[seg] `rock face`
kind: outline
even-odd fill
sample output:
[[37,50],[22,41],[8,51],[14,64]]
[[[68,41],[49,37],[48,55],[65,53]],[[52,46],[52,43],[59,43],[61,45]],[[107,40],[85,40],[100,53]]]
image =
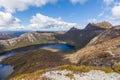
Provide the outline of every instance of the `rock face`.
[[110,29],[106,30],[93,39],[91,41],[87,46],[77,52],[75,53],[77,54],[72,54],[70,58],[72,62],[77,64],[79,65],[84,64],[82,65],[96,66],[100,66],[111,67],[113,68],[115,64],[120,62],[120,46],[119,48],[120,44],[120,26],[116,26],[118,27],[114,27]]
[[78,47],[78,48],[82,48],[87,44],[88,44],[90,40],[94,38],[94,37],[98,35],[102,32],[106,30],[107,28],[102,27],[95,24],[93,24],[89,23],[86,27],[85,29],[78,29],[74,27],[72,28],[64,34],[55,36],[60,40],[64,41],[70,44],[72,44]]

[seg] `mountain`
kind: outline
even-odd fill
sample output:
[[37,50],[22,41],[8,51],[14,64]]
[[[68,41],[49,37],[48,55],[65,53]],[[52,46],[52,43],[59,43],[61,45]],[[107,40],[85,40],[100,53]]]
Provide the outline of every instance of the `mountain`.
[[[74,27],[73,27],[68,31],[64,34],[58,35],[56,35],[56,38],[62,41],[64,41],[70,44],[75,45],[79,50],[79,48],[83,48],[86,44],[88,44],[90,40],[94,38],[94,37],[98,35],[102,32],[108,29],[111,28],[111,24],[110,26],[108,25],[106,23],[106,26],[104,21],[104,25],[103,27],[103,22],[95,24],[94,23],[90,23],[84,28],[86,29],[78,29]],[[105,25],[106,27],[104,27]],[[108,27],[109,26],[109,28]]]
[[[57,41],[53,35],[55,34],[53,33],[45,33],[33,32],[30,32],[23,34],[18,37],[17,37],[10,39],[4,40],[0,40],[0,45],[5,48],[4,49],[3,51],[9,50],[13,49],[27,46],[32,45],[38,44],[53,43],[57,43]],[[3,49],[2,47],[1,51]]]
[[1,32],[0,33],[0,40],[4,40],[14,38],[20,36],[22,34],[26,33],[28,31],[3,31]]
[[70,56],[69,57],[69,58],[71,62],[76,64],[79,65],[97,66],[111,67],[114,68],[115,66],[115,64],[119,64],[120,58],[120,26],[116,26],[116,27],[111,28],[107,30],[106,30],[98,35],[98,36],[91,40],[91,41],[87,46],[80,50]]
[[17,35],[13,33],[9,32],[0,32],[0,40],[3,40],[12,38],[17,37]]
[[[66,43],[76,46],[76,48],[80,49],[81,48],[82,48],[88,44],[90,40],[94,38],[94,37],[98,35],[105,30],[109,28],[107,28],[106,27],[105,28],[101,27],[103,24],[104,23],[104,25],[105,27],[107,24],[107,27],[108,27],[108,22],[106,25],[105,24],[105,22],[103,22],[103,23],[101,22],[102,23],[93,24],[89,23],[86,27],[85,29],[78,29],[74,27],[69,30],[70,31],[64,32],[42,32],[38,31],[36,32],[32,32],[24,33],[24,34],[13,32],[17,35],[15,36],[14,37],[9,39],[9,38],[5,40],[0,40],[0,46],[1,46],[0,50],[1,50],[0,52],[6,51],[17,48],[24,47],[32,45],[40,44],[53,43]],[[99,26],[97,25],[99,24]],[[10,35],[9,37],[11,37]]]

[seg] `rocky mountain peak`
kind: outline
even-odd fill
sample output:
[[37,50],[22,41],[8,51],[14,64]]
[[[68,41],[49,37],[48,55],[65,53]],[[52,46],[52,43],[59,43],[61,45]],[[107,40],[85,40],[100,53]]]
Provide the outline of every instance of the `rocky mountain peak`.
[[85,30],[93,30],[104,29],[108,29],[112,28],[112,24],[108,22],[104,21],[105,22],[95,23],[90,23],[86,26]]
[[96,23],[96,25],[101,27],[102,28],[106,28],[107,29],[112,28],[112,24],[106,21],[102,21],[104,22]]
[[85,30],[94,30],[103,29],[105,29],[98,26],[94,23],[89,23],[85,28]]
[[79,30],[77,28],[73,26],[70,30],[72,31],[75,30]]

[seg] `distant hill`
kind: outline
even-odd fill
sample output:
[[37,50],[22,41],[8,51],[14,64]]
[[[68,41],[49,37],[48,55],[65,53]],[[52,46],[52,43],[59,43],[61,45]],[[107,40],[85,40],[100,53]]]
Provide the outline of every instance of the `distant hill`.
[[0,32],[0,40],[3,40],[12,38],[17,37],[17,35],[13,33],[9,32]]
[[26,33],[26,31],[3,31],[1,32],[0,33],[0,40],[4,40],[14,38],[20,36],[22,34]]
[[57,41],[53,35],[55,34],[53,33],[44,33],[35,32],[31,32],[23,34],[18,37],[17,37],[10,39],[4,40],[0,40],[0,44],[2,47],[3,45],[5,50],[9,50],[13,49],[27,46],[32,45],[38,44],[53,43],[57,43]]

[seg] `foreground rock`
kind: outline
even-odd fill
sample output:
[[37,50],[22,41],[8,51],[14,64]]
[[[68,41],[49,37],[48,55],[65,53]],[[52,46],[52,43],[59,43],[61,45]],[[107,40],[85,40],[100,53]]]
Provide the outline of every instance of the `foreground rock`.
[[76,73],[78,74],[71,72],[73,71],[62,70],[64,71],[53,71],[47,72],[41,76],[43,78],[40,80],[44,79],[42,80],[120,80],[120,74],[114,73],[106,73],[102,71],[97,70],[93,70],[89,72],[83,73]]

